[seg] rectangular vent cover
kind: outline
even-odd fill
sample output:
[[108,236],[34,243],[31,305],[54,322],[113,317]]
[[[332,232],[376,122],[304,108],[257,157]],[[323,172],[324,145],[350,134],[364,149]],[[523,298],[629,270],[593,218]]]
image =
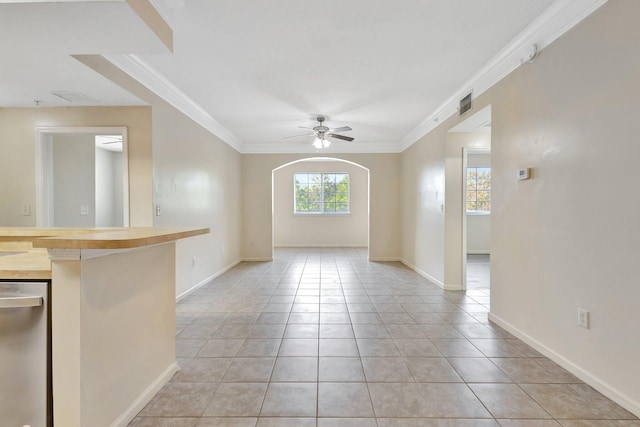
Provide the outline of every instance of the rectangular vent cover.
[[82,93],[73,91],[52,91],[51,94],[72,103],[97,103],[99,102]]
[[460,100],[459,107],[459,115],[461,116],[472,108],[472,93],[470,93]]

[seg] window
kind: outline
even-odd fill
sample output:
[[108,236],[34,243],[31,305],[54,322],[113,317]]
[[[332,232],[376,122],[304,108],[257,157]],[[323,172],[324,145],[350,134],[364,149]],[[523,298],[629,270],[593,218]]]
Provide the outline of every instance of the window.
[[296,173],[294,176],[294,213],[299,214],[349,214],[349,188],[350,178],[348,173]]
[[466,206],[466,212],[469,214],[489,214],[491,210],[491,168],[481,167],[469,167],[467,170],[467,183]]

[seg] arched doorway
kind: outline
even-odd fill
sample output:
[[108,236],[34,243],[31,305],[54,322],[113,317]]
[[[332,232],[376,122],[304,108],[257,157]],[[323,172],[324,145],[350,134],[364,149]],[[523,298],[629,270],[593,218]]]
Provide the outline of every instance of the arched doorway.
[[[370,219],[370,170],[360,164],[339,158],[325,157],[310,157],[296,160],[279,166],[272,171],[272,252],[277,247],[367,247],[367,260],[369,253]],[[349,187],[348,208],[346,212],[341,202],[335,210],[335,203],[328,203],[332,210],[326,211],[317,207],[302,206],[300,202],[300,194],[305,192],[301,187],[310,185],[308,180],[316,179],[316,190],[319,182],[321,192],[322,182],[330,182],[334,179],[344,180],[344,176],[348,176]]]

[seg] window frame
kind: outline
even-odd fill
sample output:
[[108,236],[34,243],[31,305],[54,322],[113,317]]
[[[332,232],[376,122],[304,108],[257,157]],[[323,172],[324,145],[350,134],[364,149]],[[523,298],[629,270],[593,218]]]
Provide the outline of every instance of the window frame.
[[[293,179],[293,215],[308,216],[347,216],[351,215],[351,174],[347,172],[294,172],[292,177]],[[296,175],[320,175],[322,184],[320,187],[321,192],[320,199],[321,199],[322,211],[318,212],[312,211],[297,211],[296,194]],[[325,204],[324,201],[324,175],[345,175],[348,177],[347,206],[347,211],[324,211]]]
[[[489,166],[467,166],[465,173],[465,191],[464,195],[465,199],[465,214],[469,216],[486,216],[491,215],[492,205],[492,168]],[[467,205],[470,201],[476,203],[476,207],[477,209],[478,197],[478,191],[484,191],[489,193],[488,203],[489,205],[489,211],[475,210],[469,210]],[[490,185],[489,189],[478,190],[477,179],[478,173],[478,169],[488,169],[490,174],[489,181]],[[470,190],[468,185],[469,175],[469,170],[474,169],[476,173],[476,182],[475,189]],[[475,199],[471,201],[468,199],[468,195],[471,191],[475,192]]]

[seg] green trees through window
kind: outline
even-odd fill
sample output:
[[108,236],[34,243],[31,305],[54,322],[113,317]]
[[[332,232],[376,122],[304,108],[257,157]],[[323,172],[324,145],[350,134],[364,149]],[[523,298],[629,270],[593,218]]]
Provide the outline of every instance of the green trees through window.
[[467,213],[476,214],[488,214],[491,210],[491,168],[473,167],[469,167],[467,170],[467,183],[466,206]]
[[294,209],[294,213],[317,214],[345,214],[349,213],[349,174],[345,173],[296,173],[294,177],[295,204]]

